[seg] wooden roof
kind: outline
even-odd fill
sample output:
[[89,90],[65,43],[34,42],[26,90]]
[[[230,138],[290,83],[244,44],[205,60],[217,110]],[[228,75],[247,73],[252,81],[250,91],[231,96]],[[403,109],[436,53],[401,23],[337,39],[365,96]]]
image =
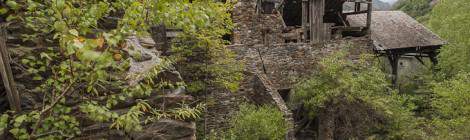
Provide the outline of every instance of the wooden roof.
[[[372,39],[377,50],[388,50],[414,48],[432,47],[441,46],[447,43],[427,28],[405,13],[401,11],[374,11],[372,14],[372,22],[371,29]],[[362,14],[358,15],[354,15],[348,16],[348,20],[352,26],[364,26],[366,23],[366,14]]]

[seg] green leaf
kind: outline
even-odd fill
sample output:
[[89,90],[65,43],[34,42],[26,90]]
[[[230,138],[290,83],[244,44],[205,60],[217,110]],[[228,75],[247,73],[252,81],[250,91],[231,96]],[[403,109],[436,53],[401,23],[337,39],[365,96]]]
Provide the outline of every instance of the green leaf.
[[28,59],[22,59],[21,62],[23,64],[27,64],[31,61]]
[[0,15],[2,15],[6,14],[9,10],[6,8],[2,8],[4,7],[0,8]]
[[9,0],[5,3],[12,9],[15,10],[19,9],[19,8],[18,4],[14,1],[13,0]]
[[21,115],[17,117],[16,117],[14,121],[16,122],[14,123],[21,123],[25,121],[27,117],[26,115]]
[[9,132],[15,135],[16,133],[17,135],[20,130],[17,128],[14,128],[9,131]]
[[71,29],[70,31],[69,29],[69,33],[73,35],[78,37],[79,36],[79,32],[75,29]]
[[43,80],[43,77],[38,75],[37,75],[33,77],[33,80],[38,81]]
[[14,15],[9,15],[6,20],[9,21],[11,21],[17,19],[18,17]]
[[43,58],[47,58],[48,60],[52,60],[52,58],[46,53],[42,52],[41,54],[40,52],[40,57]]
[[65,0],[55,0],[57,9],[62,10],[65,6]]
[[67,26],[65,22],[63,21],[56,21],[54,24],[54,29],[59,32],[62,32],[66,30]]

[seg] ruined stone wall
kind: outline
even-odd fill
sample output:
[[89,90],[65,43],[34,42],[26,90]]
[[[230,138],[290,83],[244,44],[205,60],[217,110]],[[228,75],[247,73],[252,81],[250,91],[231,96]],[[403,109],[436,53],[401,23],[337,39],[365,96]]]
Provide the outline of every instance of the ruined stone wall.
[[284,39],[282,37],[282,31],[286,28],[280,12],[276,10],[273,14],[263,14],[259,12],[256,12],[256,0],[239,0],[239,2],[235,5],[232,13],[232,17],[235,27],[233,31],[232,44],[263,44],[266,39],[270,44],[284,43]]
[[291,111],[288,107],[285,102],[280,95],[277,89],[273,88],[272,84],[268,78],[265,74],[261,74],[257,73],[253,82],[259,86],[253,87],[255,91],[251,94],[250,99],[254,102],[260,104],[270,104],[276,106],[283,114],[283,116],[285,120],[289,126],[288,131],[285,138],[289,140],[294,139],[294,127],[295,125],[293,115]]
[[262,105],[267,104],[275,106],[283,113],[286,121],[293,128],[290,128],[287,137],[291,137],[294,135],[289,132],[293,132],[294,120],[291,112],[276,89],[272,87],[271,83],[265,75],[259,72],[245,72],[244,79],[241,83],[240,89],[235,92],[226,92],[220,91],[212,93],[208,102],[208,111],[205,117],[206,121],[206,126],[208,130],[205,135],[214,134],[219,134],[222,132],[226,132],[230,126],[230,118],[239,110],[239,106],[243,103],[249,103],[258,105]]
[[[282,89],[291,89],[295,84],[309,76],[318,65],[319,60],[335,50],[349,46],[357,46],[357,53],[362,52],[369,46],[369,39],[365,37],[348,39],[334,40],[320,44],[294,43],[285,43],[285,38],[283,38],[283,32],[287,30],[281,13],[277,10],[272,14],[262,14],[256,10],[257,7],[256,0],[240,0],[235,6],[232,15],[233,21],[235,25],[232,38],[232,45],[227,47],[233,51],[237,56],[237,60],[244,64],[244,75],[239,90],[235,92],[221,91],[213,91],[209,97],[212,98],[206,114],[206,126],[209,131],[205,134],[223,132],[229,128],[229,119],[239,110],[238,106],[244,102],[256,104],[271,104],[277,107],[280,111],[284,113],[284,119],[294,127],[293,115],[280,95],[278,91]],[[293,129],[292,127],[286,136],[286,139],[295,139],[292,134]]]
[[[370,43],[368,38],[364,37],[365,38],[358,38],[334,40],[320,44],[311,44],[301,43],[277,44],[266,46],[261,44],[255,45],[237,45],[229,46],[229,48],[237,54],[238,60],[244,62],[245,64],[246,71],[259,71],[265,73],[275,89],[290,89],[295,84],[307,76],[309,76],[318,65],[319,60],[328,54],[343,47],[347,47],[351,46],[358,49],[353,49],[353,54],[359,54],[363,52],[371,50],[370,47]],[[355,55],[351,55],[353,58]]]
[[296,44],[276,44],[265,46],[261,44],[253,45],[232,45],[227,47],[237,54],[237,60],[244,63],[245,72],[239,90],[235,92],[221,91],[215,91],[211,92],[206,119],[208,134],[211,132],[223,132],[229,128],[229,120],[238,110],[238,106],[244,102],[256,104],[271,104],[277,107],[280,111],[284,113],[285,121],[293,125],[292,114],[285,102],[280,95],[278,90],[283,89],[290,89],[299,81],[308,77],[318,65],[318,61],[335,50],[345,47],[352,46],[357,48],[357,51],[351,52],[356,54],[368,50],[369,43],[367,38],[353,38],[355,39],[335,40],[321,44],[306,44],[302,43]]

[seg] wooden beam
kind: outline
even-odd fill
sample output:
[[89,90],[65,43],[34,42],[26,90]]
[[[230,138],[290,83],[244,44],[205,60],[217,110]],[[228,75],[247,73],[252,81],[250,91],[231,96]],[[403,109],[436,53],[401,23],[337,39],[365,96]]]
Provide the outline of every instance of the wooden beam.
[[309,18],[310,22],[309,20],[310,26],[309,25],[310,33],[310,42],[312,43],[316,43],[315,40],[315,17],[316,19],[315,13],[316,15],[315,10],[316,6],[315,3],[316,0],[310,0],[309,3]]
[[319,0],[320,5],[319,9],[318,13],[319,11],[319,19],[316,21],[318,21],[318,25],[317,29],[319,32],[318,31],[319,42],[324,42],[326,40],[326,36],[325,36],[328,31],[326,30],[325,26],[326,26],[324,22],[325,6],[325,0]]
[[417,56],[413,56],[423,65],[425,65],[425,62],[420,58],[422,57]]
[[434,67],[438,64],[437,54],[438,55],[437,51],[430,51],[432,52],[428,52],[428,55],[430,59],[433,64],[433,68]]
[[368,0],[346,0],[346,2],[350,2],[361,3],[370,3],[370,1]]
[[315,43],[319,43],[324,41],[325,39],[324,34],[325,36],[325,29],[323,21],[324,12],[325,4],[325,0],[311,0],[310,3],[310,30],[311,34],[310,39],[311,37],[311,42],[315,44]]
[[302,0],[302,23],[303,35],[303,39],[301,39],[305,42],[308,42],[309,38],[307,37],[309,36],[308,33],[309,28],[308,27],[308,20],[309,20],[308,18],[309,14],[308,16],[309,11],[308,4],[308,0]]
[[355,4],[355,8],[354,11],[356,12],[361,11],[361,4],[362,3],[358,2],[353,3]]
[[336,27],[332,27],[332,29],[338,29],[344,31],[363,31],[361,30],[365,27],[361,27],[349,26],[334,26]]
[[367,21],[366,26],[368,31],[367,31],[370,35],[371,31],[371,27],[372,13],[372,0],[367,0],[370,2],[368,3],[367,4],[367,8],[368,6],[367,11],[368,11],[367,14]]
[[399,59],[401,56],[400,54],[394,53],[393,52],[389,52],[387,55],[390,63],[391,64],[392,74],[392,84],[396,89],[398,86],[398,69]]
[[349,15],[362,14],[370,12],[367,10],[362,10],[364,11],[359,11],[351,12],[343,13],[343,15]]
[[6,24],[0,24],[0,72],[3,82],[5,88],[7,93],[7,97],[10,105],[10,109],[12,109],[16,111],[16,112],[20,112],[21,110],[21,105],[18,91],[15,84],[10,64],[10,60],[9,56],[6,42],[7,42]]

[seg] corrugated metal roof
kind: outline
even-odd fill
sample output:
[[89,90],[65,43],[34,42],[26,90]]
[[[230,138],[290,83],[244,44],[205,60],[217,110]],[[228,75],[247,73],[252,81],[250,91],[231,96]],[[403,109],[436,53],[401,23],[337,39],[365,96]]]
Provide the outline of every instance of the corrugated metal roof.
[[[371,29],[372,39],[374,43],[378,50],[389,50],[407,48],[422,47],[439,46],[447,43],[437,35],[432,32],[427,28],[405,13],[401,11],[374,11],[372,14],[372,22]],[[364,26],[366,23],[366,14],[362,14],[358,15],[354,15],[348,16],[348,20],[352,26]]]

